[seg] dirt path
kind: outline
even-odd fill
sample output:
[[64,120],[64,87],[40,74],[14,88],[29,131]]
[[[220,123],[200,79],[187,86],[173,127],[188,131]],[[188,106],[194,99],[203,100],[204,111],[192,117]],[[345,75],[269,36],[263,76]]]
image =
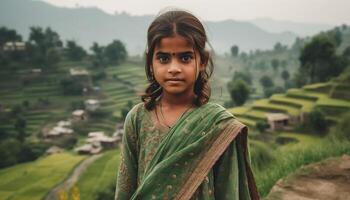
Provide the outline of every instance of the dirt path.
[[70,177],[69,176],[66,180],[55,187],[49,192],[45,198],[45,200],[58,200],[58,195],[59,191],[66,191],[72,187],[77,181],[79,177],[87,168],[90,164],[91,164],[97,159],[103,155],[104,154],[97,154],[99,155],[94,155],[82,161],[74,170]]
[[332,158],[316,163],[303,167],[293,174],[277,182],[277,183],[272,189],[266,200],[350,200],[350,155],[343,155],[342,157]]

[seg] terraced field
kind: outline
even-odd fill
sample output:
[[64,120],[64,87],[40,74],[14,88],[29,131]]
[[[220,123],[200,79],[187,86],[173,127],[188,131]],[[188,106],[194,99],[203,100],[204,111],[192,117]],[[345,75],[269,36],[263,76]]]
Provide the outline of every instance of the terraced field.
[[340,114],[350,110],[350,90],[346,90],[350,86],[349,79],[350,75],[344,75],[344,77],[340,77],[329,82],[325,83],[319,83],[305,86],[301,89],[290,89],[284,94],[276,94],[267,99],[263,99],[256,101],[251,105],[247,106],[233,108],[229,110],[241,121],[249,126],[254,127],[258,121],[262,121],[266,120],[266,113],[284,113],[293,117],[297,117],[305,113],[311,112],[313,108],[318,107],[325,113],[328,119],[333,120]]
[[33,200],[42,199],[50,189],[65,179],[76,165],[86,157],[82,156],[79,156],[68,153],[63,153],[44,157],[35,161],[0,170],[0,179],[2,180],[0,183],[0,200],[20,200],[24,199],[29,200]]

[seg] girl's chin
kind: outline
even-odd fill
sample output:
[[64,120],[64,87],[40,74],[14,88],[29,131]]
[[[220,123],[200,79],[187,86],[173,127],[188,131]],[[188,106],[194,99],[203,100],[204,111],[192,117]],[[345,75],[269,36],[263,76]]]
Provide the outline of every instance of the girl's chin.
[[186,93],[186,90],[184,88],[180,87],[166,87],[168,88],[164,88],[164,92],[165,92],[172,95],[178,95]]

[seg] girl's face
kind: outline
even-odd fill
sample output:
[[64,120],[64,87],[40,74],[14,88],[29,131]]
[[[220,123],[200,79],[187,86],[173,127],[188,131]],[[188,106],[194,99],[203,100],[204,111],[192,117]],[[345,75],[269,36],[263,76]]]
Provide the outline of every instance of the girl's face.
[[153,67],[152,68],[156,80],[163,89],[163,92],[174,95],[185,94],[189,95],[193,95],[193,90],[196,79],[196,73],[199,73],[199,70],[205,70],[205,65],[201,64],[200,60],[200,56],[198,52],[194,50],[193,46],[181,36],[177,35],[173,37],[162,38],[159,45],[155,47],[152,62]]

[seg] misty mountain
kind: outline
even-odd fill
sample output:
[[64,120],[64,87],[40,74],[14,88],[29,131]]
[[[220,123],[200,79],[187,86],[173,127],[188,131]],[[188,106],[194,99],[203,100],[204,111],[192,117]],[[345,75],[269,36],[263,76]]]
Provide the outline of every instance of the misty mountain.
[[[26,38],[29,36],[29,26],[37,26],[46,27],[50,26],[53,30],[57,31],[63,40],[74,40],[83,46],[84,48],[89,49],[94,41],[100,44],[105,45],[109,43],[114,39],[118,39],[124,42],[130,54],[140,54],[145,50],[146,36],[147,28],[154,17],[150,15],[140,16],[134,16],[124,13],[108,14],[97,8],[92,7],[88,8],[73,8],[57,7],[41,1],[23,0],[1,0],[0,5],[0,26],[5,26],[16,30]],[[207,27],[210,42],[217,53],[229,52],[230,47],[235,44],[239,46],[240,50],[247,51],[257,49],[271,49],[275,43],[280,42],[287,45],[292,44],[297,36],[295,33],[289,32],[274,33],[266,31],[252,23],[232,20],[215,22],[204,22]]]
[[299,23],[288,21],[279,20],[275,20],[268,18],[259,18],[254,20],[248,21],[250,22],[264,30],[274,33],[280,33],[285,31],[289,31],[295,33],[300,36],[311,36],[318,33],[322,31],[328,30],[335,26],[326,24],[304,23]]

